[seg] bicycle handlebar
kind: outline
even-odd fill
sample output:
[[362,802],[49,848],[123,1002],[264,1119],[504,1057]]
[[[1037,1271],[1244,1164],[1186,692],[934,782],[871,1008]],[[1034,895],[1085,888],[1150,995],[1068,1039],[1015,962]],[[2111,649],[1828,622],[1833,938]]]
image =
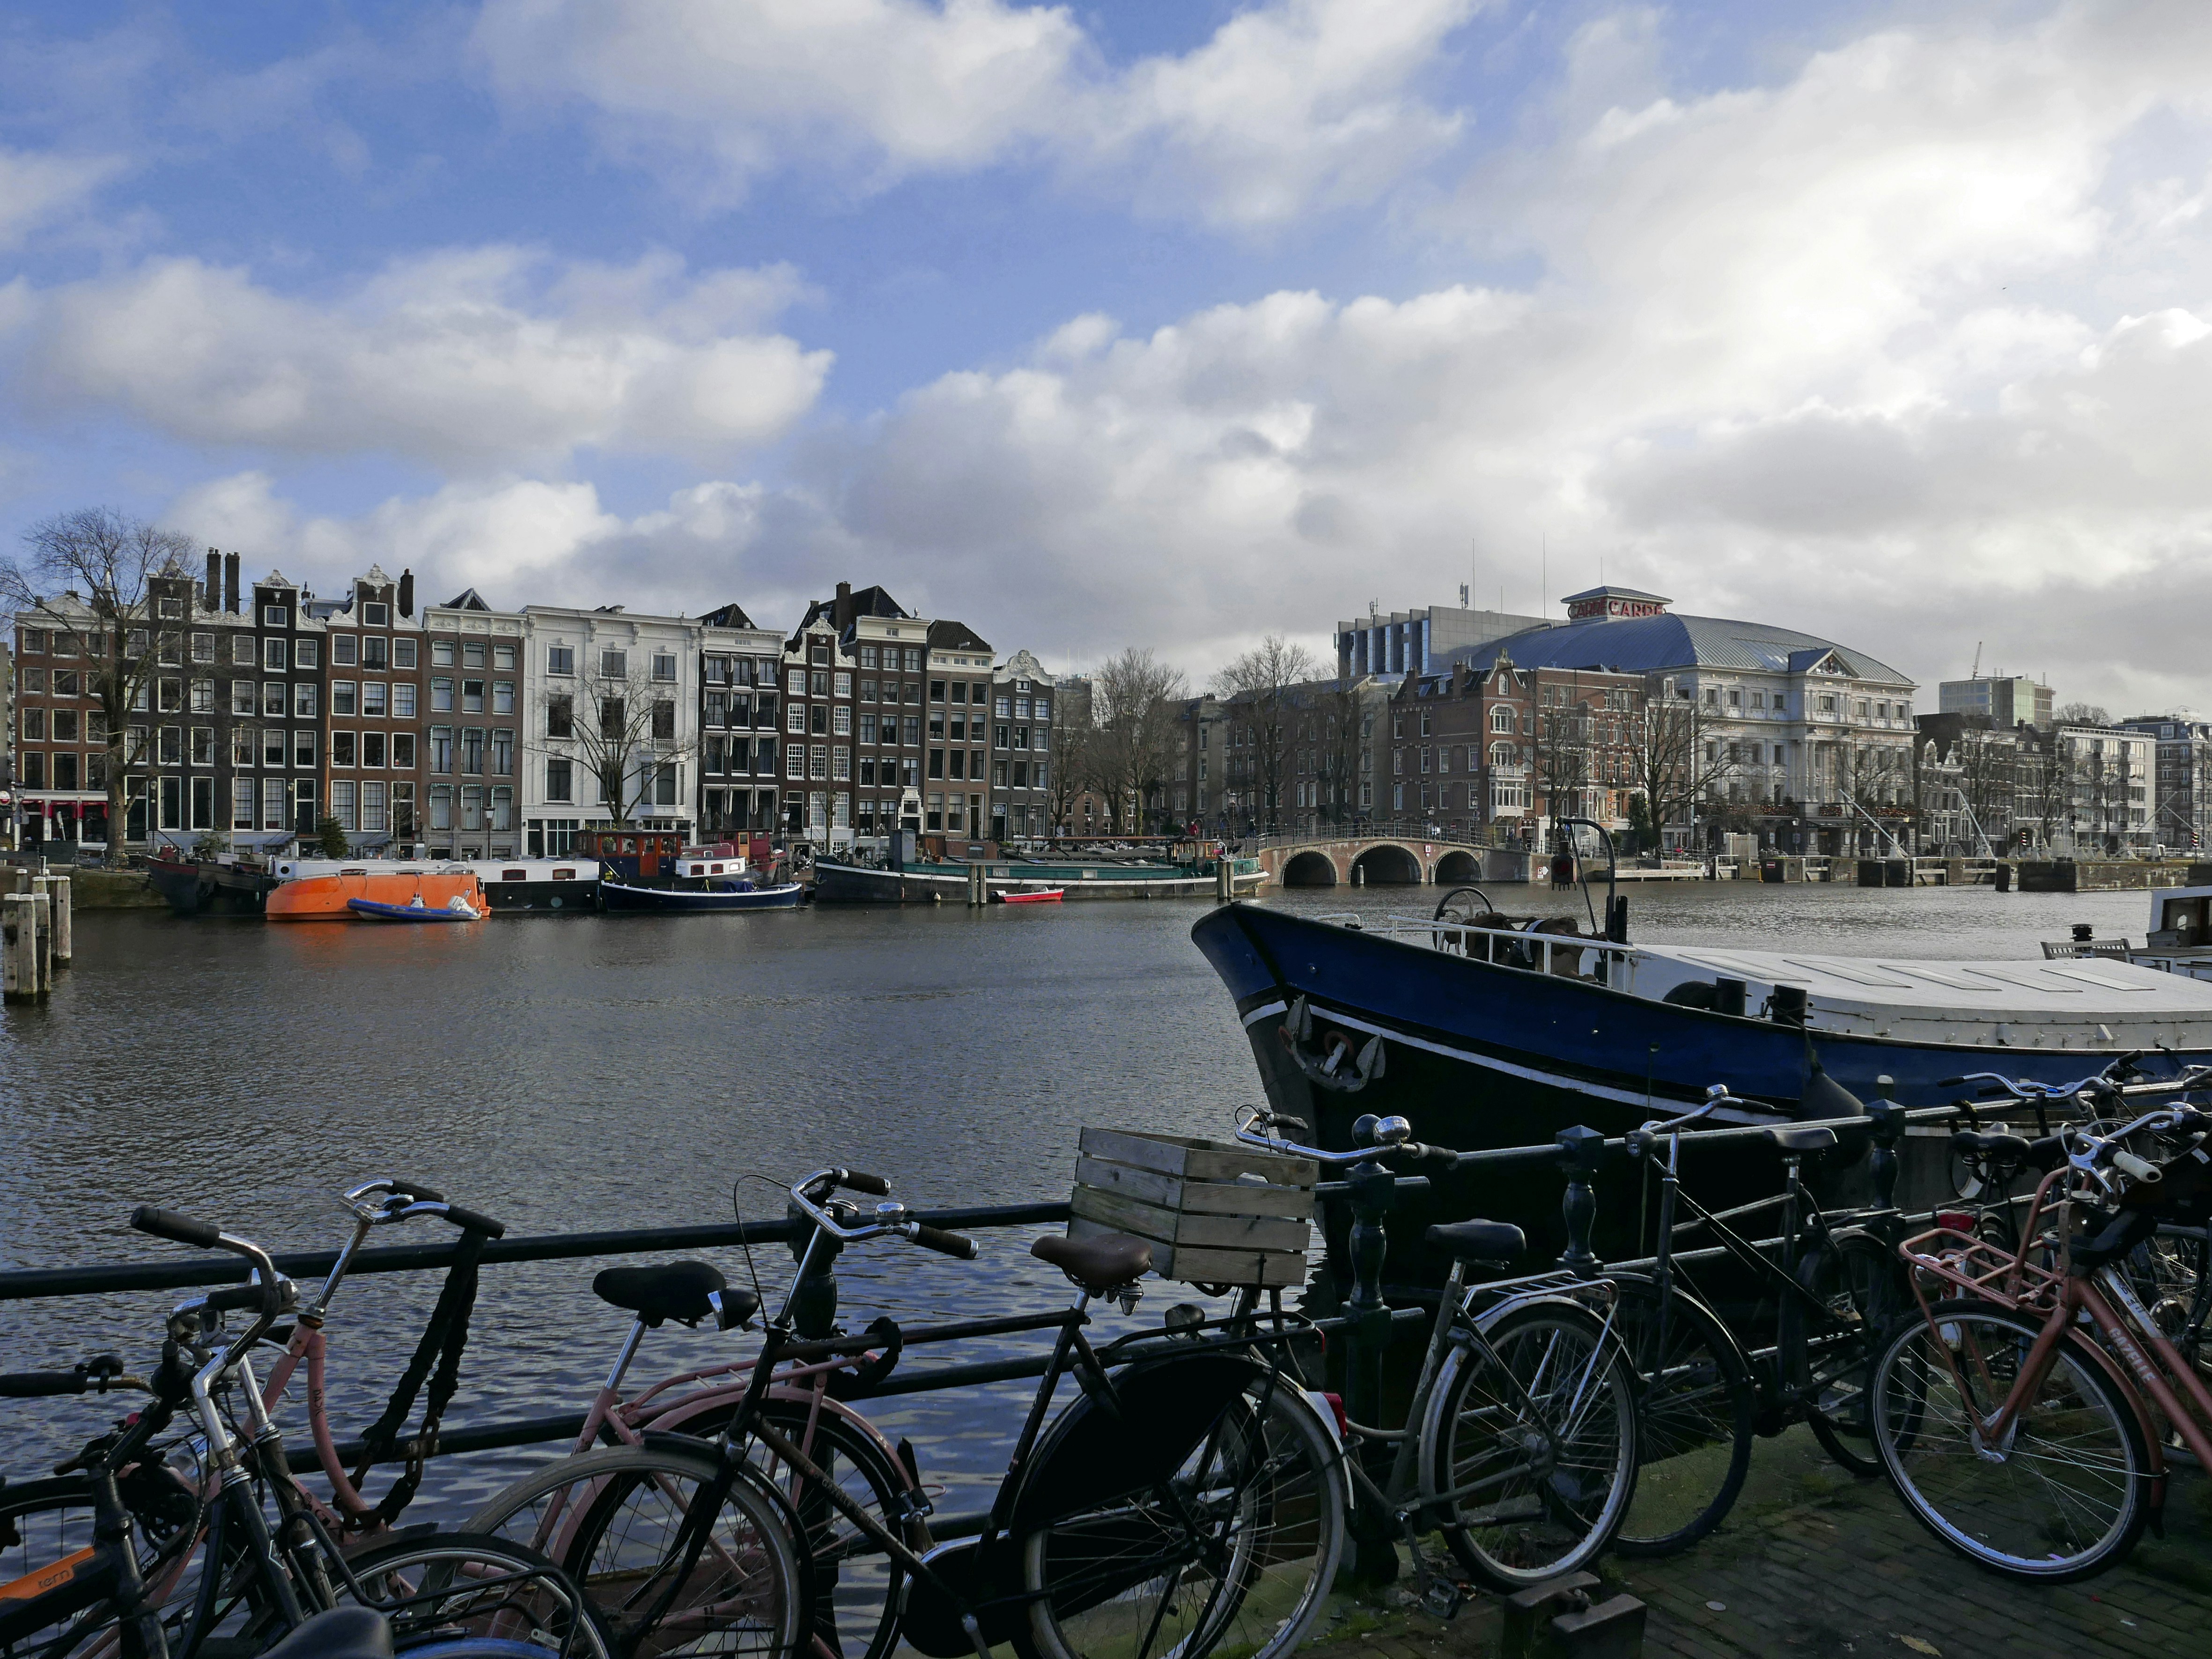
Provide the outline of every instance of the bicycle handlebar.
[[125,1389],[150,1393],[153,1386],[145,1379],[126,1372],[119,1355],[101,1354],[66,1371],[46,1370],[0,1375],[0,1398],[34,1398],[109,1392]]
[[1279,1153],[1306,1157],[1331,1166],[1364,1162],[1394,1154],[1419,1159],[1438,1159],[1455,1166],[1462,1155],[1458,1151],[1411,1140],[1409,1122],[1402,1117],[1364,1117],[1353,1127],[1356,1137],[1365,1125],[1374,1139],[1370,1145],[1347,1152],[1333,1152],[1284,1139],[1273,1133],[1279,1125],[1289,1125],[1310,1133],[1305,1121],[1256,1107],[1240,1108],[1234,1138],[1242,1142]]
[[133,1228],[167,1240],[202,1249],[215,1248],[222,1242],[222,1230],[213,1224],[198,1221],[178,1212],[151,1205],[139,1205],[133,1212],[129,1223]]
[[981,1251],[977,1241],[967,1236],[935,1228],[912,1219],[904,1204],[885,1202],[876,1206],[873,1222],[851,1226],[824,1206],[830,1190],[840,1188],[878,1196],[888,1195],[891,1182],[886,1178],[835,1166],[814,1172],[787,1189],[793,1203],[821,1231],[843,1243],[854,1243],[886,1235],[895,1236],[938,1253],[962,1260],[975,1260]]
[[2095,1088],[2126,1097],[2183,1091],[2203,1085],[2212,1078],[2212,1066],[2191,1065],[2173,1079],[2125,1083],[2113,1079],[2112,1073],[2130,1064],[2135,1055],[2120,1056],[2100,1072],[2065,1084],[2045,1084],[2032,1079],[2012,1079],[1995,1073],[1976,1073],[1938,1080],[1936,1087],[1948,1089],[1978,1083],[1992,1085],[2021,1103],[2050,1103],[2072,1098]]

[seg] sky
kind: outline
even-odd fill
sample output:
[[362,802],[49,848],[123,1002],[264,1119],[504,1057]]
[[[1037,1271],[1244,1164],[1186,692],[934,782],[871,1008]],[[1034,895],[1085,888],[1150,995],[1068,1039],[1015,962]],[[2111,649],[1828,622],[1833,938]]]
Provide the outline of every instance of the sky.
[[373,562],[416,570],[427,594],[699,613],[730,600],[776,626],[844,578],[1066,669],[1149,646],[1197,681],[1269,631],[1326,654],[1338,618],[1458,599],[1537,615],[1600,579],[1670,595],[1682,611],[1790,625],[1865,650],[1918,679],[2027,672],[2119,714],[2212,705],[2203,636],[2212,627],[2212,6],[2191,3],[1616,4],[1499,0],[1195,0],[1033,7],[1000,0],[496,0],[466,5],[16,4],[0,21],[0,546],[52,513],[106,504],[328,592]]

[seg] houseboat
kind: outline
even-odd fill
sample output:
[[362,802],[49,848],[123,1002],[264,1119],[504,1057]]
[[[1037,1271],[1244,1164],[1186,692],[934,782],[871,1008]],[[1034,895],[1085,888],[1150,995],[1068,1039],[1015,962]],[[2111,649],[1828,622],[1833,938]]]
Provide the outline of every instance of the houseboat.
[[361,899],[386,908],[422,906],[443,909],[458,897],[480,913],[489,905],[482,878],[467,865],[414,866],[372,862],[343,865],[332,873],[301,875],[283,881],[268,896],[264,914],[270,921],[349,921],[356,915],[351,902]]
[[[994,896],[1058,889],[1067,902],[1106,899],[1209,898],[1218,896],[1220,860],[1228,856],[1215,842],[1179,842],[1163,853],[1055,854],[1042,859],[1006,854],[991,843],[963,843],[948,850],[933,837],[923,844],[920,858],[871,864],[817,860],[815,868],[815,899],[824,903],[965,902],[969,895],[972,869],[982,866],[987,893]],[[1256,859],[1229,858],[1233,895],[1250,897],[1266,879]]]
[[492,914],[588,915],[596,912],[601,868],[596,860],[588,857],[494,860],[337,860],[313,859],[278,860],[271,868],[280,883],[334,876],[348,871],[392,874],[473,872],[479,879]]
[[610,912],[653,912],[668,914],[706,914],[794,908],[805,896],[799,882],[763,884],[755,880],[750,859],[733,843],[682,849],[664,873],[628,880],[610,874],[600,884],[601,907]]
[[2072,940],[2044,943],[2044,956],[2052,959],[2116,959],[2155,971],[2203,981],[2212,981],[2212,886],[2197,885],[2153,890],[2145,941],[2141,947],[2131,946],[2125,939],[2095,940],[2086,925],[2077,928]]
[[197,860],[167,855],[153,858],[147,866],[150,884],[177,915],[263,915],[267,897],[280,884],[281,878],[258,864],[228,855]]

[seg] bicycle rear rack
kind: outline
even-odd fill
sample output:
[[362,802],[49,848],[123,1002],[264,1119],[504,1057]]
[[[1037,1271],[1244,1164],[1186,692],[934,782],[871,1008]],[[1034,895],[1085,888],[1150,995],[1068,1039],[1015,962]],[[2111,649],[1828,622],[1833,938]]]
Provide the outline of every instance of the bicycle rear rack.
[[1975,1297],[2011,1309],[2047,1312],[2056,1303],[2063,1283],[2063,1274],[2027,1260],[2025,1248],[2018,1255],[1954,1228],[1938,1227],[1904,1241],[1898,1249],[1909,1266]]

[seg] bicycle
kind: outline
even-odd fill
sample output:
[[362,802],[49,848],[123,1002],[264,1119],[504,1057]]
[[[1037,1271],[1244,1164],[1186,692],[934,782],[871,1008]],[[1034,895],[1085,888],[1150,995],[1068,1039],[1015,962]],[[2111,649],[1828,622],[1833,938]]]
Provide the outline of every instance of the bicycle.
[[[504,1654],[514,1659],[607,1659],[610,1650],[583,1598],[545,1559],[495,1540],[410,1533],[347,1557],[294,1479],[249,1366],[251,1352],[298,1296],[258,1245],[176,1213],[142,1205],[131,1224],[161,1238],[238,1254],[252,1264],[253,1281],[185,1303],[168,1317],[161,1364],[150,1380],[127,1374],[111,1355],[71,1370],[0,1377],[0,1397],[47,1397],[125,1389],[149,1395],[150,1402],[32,1488],[0,1489],[0,1531],[12,1577],[0,1585],[0,1656],[121,1653],[125,1659],[260,1653],[300,1629],[312,1614],[352,1604],[385,1617],[394,1648],[419,1658]],[[155,1443],[182,1413],[198,1427],[198,1438],[167,1447]],[[186,1480],[171,1460],[196,1452],[210,1473],[206,1481]],[[251,1311],[246,1330],[224,1341],[223,1315]],[[81,1535],[70,1533],[67,1518],[89,1508],[93,1522]],[[243,1440],[233,1432],[232,1407],[245,1417]],[[201,1567],[186,1589],[188,1564]]]
[[[1565,1272],[1470,1283],[1470,1267],[1501,1272],[1526,1250],[1525,1235],[1510,1224],[1469,1220],[1430,1226],[1425,1238],[1451,1261],[1403,1425],[1395,1430],[1341,1419],[1351,1448],[1344,1466],[1369,1515],[1386,1520],[1409,1549],[1422,1599],[1449,1614],[1459,1593],[1443,1586],[1420,1547],[1419,1522],[1432,1522],[1459,1565],[1488,1587],[1510,1594],[1578,1570],[1604,1550],[1628,1509],[1638,1468],[1634,1383],[1624,1353],[1605,1322],[1582,1298],[1611,1302],[1611,1286]],[[1305,1121],[1257,1108],[1244,1108],[1237,1124],[1240,1141],[1332,1166],[1362,1164],[1387,1170],[1386,1158],[1457,1164],[1460,1152],[1414,1142],[1404,1117],[1358,1120],[1353,1151],[1331,1152],[1289,1141],[1277,1132]],[[1366,1466],[1368,1450],[1395,1447],[1389,1475],[1378,1481]]]
[[[2212,1468],[2212,1389],[2176,1348],[2123,1272],[2130,1254],[2155,1234],[2160,1210],[2212,1191],[2211,1115],[2183,1104],[2154,1109],[2106,1133],[2072,1127],[2031,1145],[2029,1157],[2044,1168],[2014,1252],[2002,1252],[1976,1234],[1941,1224],[1899,1243],[1920,1317],[1900,1328],[1876,1363],[1874,1379],[1875,1443],[1892,1482],[1910,1510],[1939,1538],[1971,1560],[2004,1575],[2051,1583],[2092,1576],[2124,1558],[2163,1499],[2165,1462],[2158,1420],[2166,1423],[2203,1467]],[[2190,1143],[2160,1165],[2126,1149],[2138,1133],[2177,1132]],[[2194,1087],[2193,1079],[2147,1086],[2132,1093]]]
[[[975,1536],[919,1551],[836,1482],[763,1412],[779,1369],[879,1347],[880,1334],[805,1340],[795,1334],[793,1304],[820,1252],[885,1236],[972,1260],[974,1241],[928,1227],[889,1200],[866,1216],[837,1189],[882,1194],[883,1182],[836,1168],[811,1174],[787,1189],[794,1212],[811,1224],[793,1291],[764,1332],[743,1400],[713,1447],[683,1448],[668,1440],[581,1454],[517,1482],[471,1522],[522,1532],[569,1568],[633,1650],[645,1644],[711,1643],[716,1653],[746,1645],[748,1606],[774,1602],[818,1652],[830,1648],[812,1612],[807,1527],[749,1456],[761,1445],[799,1481],[802,1500],[830,1506],[904,1577],[897,1634],[923,1654],[951,1659],[1010,1640],[1048,1659],[1197,1659],[1225,1642],[1250,1659],[1281,1659],[1316,1620],[1342,1546],[1343,1518],[1334,1438],[1301,1390],[1250,1351],[1264,1333],[1186,1327],[1095,1350],[1084,1334],[1093,1299],[1115,1299],[1133,1310],[1152,1249],[1137,1238],[1037,1239],[1031,1251],[1069,1277],[1079,1294],[1066,1310],[966,1322],[967,1335],[1053,1330],[1055,1342],[1000,1485]],[[661,1316],[746,1324],[759,1305],[750,1292],[707,1291],[699,1263],[637,1270],[625,1293]],[[726,1505],[780,1517],[744,1529],[758,1553],[742,1558],[724,1537]],[[1047,1424],[1055,1389],[1073,1376],[1080,1394]]]

